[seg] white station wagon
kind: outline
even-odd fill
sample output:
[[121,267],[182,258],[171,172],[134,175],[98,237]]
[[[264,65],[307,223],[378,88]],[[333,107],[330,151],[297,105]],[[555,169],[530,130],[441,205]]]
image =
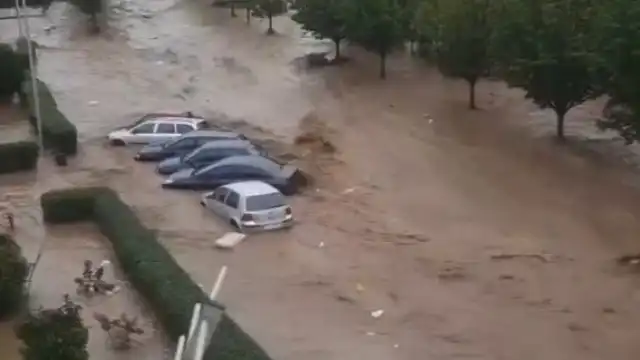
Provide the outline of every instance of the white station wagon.
[[163,142],[180,136],[191,131],[207,129],[209,127],[207,122],[203,119],[199,118],[177,117],[158,117],[143,121],[131,126],[118,129],[112,132],[108,136],[109,142],[113,145],[142,144],[146,144],[158,142]]
[[260,181],[245,181],[228,184],[220,187],[214,191],[204,194],[201,200],[201,205],[220,216],[234,227],[240,231],[263,230],[272,230],[290,227],[293,223],[293,217],[291,207],[287,205],[285,196],[273,186]]

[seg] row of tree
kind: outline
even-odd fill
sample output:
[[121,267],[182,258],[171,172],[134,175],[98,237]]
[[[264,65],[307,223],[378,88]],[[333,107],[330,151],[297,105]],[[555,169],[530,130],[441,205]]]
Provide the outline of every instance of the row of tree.
[[464,79],[469,85],[469,106],[475,109],[475,86],[479,79],[489,76],[502,79],[511,86],[524,89],[528,97],[541,107],[553,109],[557,116],[557,136],[564,139],[564,118],[570,109],[590,99],[605,95],[610,97],[604,117],[599,124],[602,128],[617,130],[629,143],[640,140],[640,65],[640,26],[640,1],[634,0],[296,0],[298,12],[292,18],[317,37],[331,39],[336,44],[336,54],[340,57],[340,44],[345,39],[377,54],[380,59],[380,77],[386,77],[386,58],[395,49],[409,43],[417,45],[419,55],[439,68],[444,75]]

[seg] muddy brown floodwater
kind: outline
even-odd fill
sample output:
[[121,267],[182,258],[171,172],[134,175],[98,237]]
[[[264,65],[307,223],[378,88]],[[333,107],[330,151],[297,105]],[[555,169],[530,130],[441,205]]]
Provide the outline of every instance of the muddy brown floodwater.
[[[440,77],[436,72],[400,54],[391,61],[388,81],[377,80],[375,58],[350,47],[351,62],[342,68],[304,71],[293,64],[305,52],[325,50],[328,44],[302,38],[299,29],[285,17],[276,19],[278,36],[264,37],[265,22],[255,21],[249,26],[196,0],[146,2],[133,0],[112,2],[109,32],[98,38],[88,38],[75,10],[57,2],[46,18],[32,21],[41,49],[41,77],[50,84],[64,112],[77,124],[82,140],[81,154],[66,168],[56,170],[47,159],[34,179],[3,186],[4,194],[34,193],[61,186],[105,184],[116,188],[197,281],[208,287],[222,264],[231,266],[221,297],[240,324],[278,360],[499,359],[545,360],[636,359],[640,348],[636,335],[640,327],[638,275],[615,267],[615,257],[638,249],[640,198],[637,188],[638,147],[623,147],[609,134],[596,133],[592,125],[603,102],[598,100],[571,111],[568,121],[569,145],[552,141],[553,116],[524,101],[522,93],[492,81],[478,85],[479,111],[467,110],[465,84]],[[235,125],[293,154],[296,162],[315,175],[316,185],[291,201],[299,224],[289,232],[254,235],[232,252],[215,251],[211,242],[228,228],[196,205],[197,193],[162,191],[152,166],[133,163],[130,149],[111,149],[103,144],[108,129],[131,121],[134,115],[151,110],[191,110]],[[298,134],[321,136],[336,148],[307,142],[290,145]],[[66,228],[74,239],[95,237],[92,229]],[[19,239],[26,244],[44,236],[36,225]],[[12,23],[1,23],[3,39],[17,35]],[[25,209],[18,221],[40,216]],[[21,196],[8,196],[6,202],[11,209]],[[370,315],[376,310],[385,310],[378,319]],[[51,274],[38,273],[40,280]]]

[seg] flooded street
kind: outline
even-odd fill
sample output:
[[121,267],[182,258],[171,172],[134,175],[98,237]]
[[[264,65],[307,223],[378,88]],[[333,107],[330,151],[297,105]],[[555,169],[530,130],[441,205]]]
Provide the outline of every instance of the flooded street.
[[[3,206],[13,209],[42,191],[63,186],[107,185],[116,188],[197,282],[208,288],[221,265],[231,269],[220,298],[238,321],[276,360],[418,359],[633,360],[640,350],[636,337],[640,324],[640,283],[637,275],[615,267],[615,257],[638,250],[640,202],[637,147],[623,148],[607,134],[596,133],[592,125],[602,102],[589,103],[569,113],[567,133],[573,135],[568,144],[559,144],[551,138],[555,126],[552,113],[540,111],[523,100],[523,94],[494,81],[478,85],[478,112],[466,109],[466,84],[448,79],[402,55],[392,58],[388,81],[377,80],[376,59],[356,49],[347,49],[353,61],[342,68],[302,71],[292,63],[304,53],[326,49],[327,45],[303,38],[295,25],[284,17],[274,21],[278,36],[265,37],[265,24],[254,18],[251,25],[196,0],[147,2],[132,0],[112,3],[111,27],[103,37],[89,38],[75,11],[57,2],[46,18],[32,21],[40,46],[40,76],[52,87],[61,108],[78,127],[82,142],[80,155],[66,168],[55,168],[47,158],[37,175],[18,181],[10,177],[2,188]],[[275,140],[315,177],[316,185],[291,201],[299,224],[288,232],[253,235],[232,252],[214,250],[212,242],[229,228],[197,205],[197,193],[161,190],[152,165],[133,163],[131,149],[112,149],[104,144],[104,136],[114,127],[131,122],[136,114],[159,110],[192,111],[239,127],[262,139]],[[107,256],[90,227],[64,228],[64,235],[47,235],[47,246],[70,250],[47,252],[62,257],[44,260],[33,287],[45,293],[52,263],[66,255],[79,260]],[[16,214],[19,222],[35,221],[21,229],[18,239],[30,260],[45,231],[37,223],[39,212],[26,205]],[[333,143],[336,152],[324,152],[313,144],[291,144],[295,135],[312,133]],[[149,352],[130,354],[138,359],[157,359],[162,339],[152,338]],[[10,38],[17,34],[13,24],[1,23],[1,37]],[[112,306],[138,309],[134,301]],[[370,313],[385,310],[378,319]],[[58,300],[44,295],[43,302]]]

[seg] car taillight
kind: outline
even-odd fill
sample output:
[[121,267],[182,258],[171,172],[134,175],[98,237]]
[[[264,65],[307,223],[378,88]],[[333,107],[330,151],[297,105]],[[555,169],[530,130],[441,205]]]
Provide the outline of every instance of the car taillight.
[[253,220],[253,216],[250,214],[243,214],[243,216],[241,218],[242,221],[249,221]]
[[291,215],[292,213],[292,209],[289,207],[287,207],[285,211],[286,215]]

